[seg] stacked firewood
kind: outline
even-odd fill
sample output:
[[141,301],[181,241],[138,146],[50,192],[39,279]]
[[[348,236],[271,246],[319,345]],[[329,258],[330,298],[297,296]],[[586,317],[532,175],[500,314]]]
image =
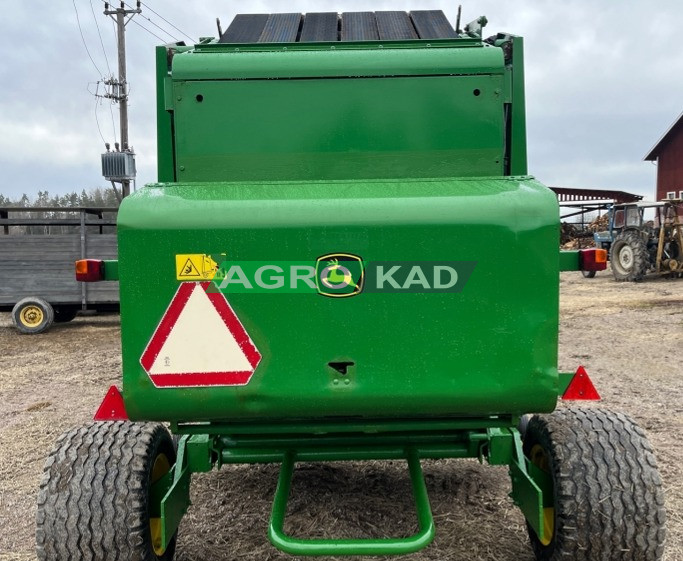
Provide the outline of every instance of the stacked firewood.
[[566,250],[587,248],[595,246],[593,237],[593,233],[601,231],[607,230],[609,221],[607,213],[598,217],[586,226],[585,230],[581,229],[575,224],[565,222],[561,223],[561,233],[560,242],[561,248]]

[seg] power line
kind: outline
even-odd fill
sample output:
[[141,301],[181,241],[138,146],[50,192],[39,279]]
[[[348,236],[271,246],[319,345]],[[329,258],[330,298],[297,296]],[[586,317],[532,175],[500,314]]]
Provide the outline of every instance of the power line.
[[105,60],[109,75],[111,75],[111,71],[105,47],[103,41],[99,26],[95,13],[93,5],[92,0],[90,0],[90,4],[91,10],[96,27],[105,59]]
[[78,12],[75,0],[72,1],[76,15],[77,23],[81,38],[86,51],[93,65],[98,72],[99,76],[103,75],[99,68],[95,62],[88,48],[81,26]]
[[109,106],[112,124],[115,144],[117,141],[117,134],[114,116],[113,114],[113,110],[112,105],[114,104],[110,102]]
[[170,22],[149,6],[147,3],[141,2],[142,6],[143,5],[165,22],[169,25],[175,29],[194,43],[196,41],[180,29]]
[[106,145],[106,141],[102,133],[101,128],[99,122],[97,110],[98,106],[99,98],[95,96],[95,119],[98,131],[101,138],[104,144]]
[[165,43],[168,41],[164,39],[158,36],[158,35],[151,31],[147,28],[133,19],[134,20],[129,20],[133,23],[137,25],[161,41],[163,42],[161,43]]
[[[142,14],[138,14],[141,15],[139,16],[149,21],[152,25],[156,27],[162,32],[166,34],[170,37],[175,41],[179,41],[178,39],[165,29],[160,26],[153,21],[148,17]],[[132,6],[128,5],[124,0],[123,4],[132,10]],[[166,42],[166,40],[162,39],[162,41]]]
[[153,25],[166,34],[174,40],[179,41],[177,37],[173,36],[172,34],[161,27],[149,18],[141,14],[139,16],[147,20]]

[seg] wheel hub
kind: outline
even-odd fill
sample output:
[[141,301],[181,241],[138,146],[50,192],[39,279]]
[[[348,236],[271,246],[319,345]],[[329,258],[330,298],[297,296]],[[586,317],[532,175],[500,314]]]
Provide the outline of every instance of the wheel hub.
[[20,317],[23,324],[31,328],[39,326],[43,322],[44,316],[43,311],[37,306],[30,305],[24,308],[21,312]]
[[[150,531],[153,549],[155,554],[159,557],[163,555],[166,549],[162,544],[162,539],[161,518],[150,518]],[[170,471],[170,463],[166,455],[162,453],[156,457],[152,470],[151,479],[151,484],[153,484]]]
[[628,270],[632,268],[634,261],[634,255],[633,250],[630,246],[626,245],[620,250],[618,258],[619,263],[624,269]]
[[[547,546],[551,543],[554,535],[554,526],[555,511],[554,507],[545,507],[543,510],[543,527],[544,539],[540,541],[542,545]],[[530,457],[531,462],[537,467],[547,473],[550,473],[550,463],[549,456],[545,449],[539,444],[535,444],[531,450]]]

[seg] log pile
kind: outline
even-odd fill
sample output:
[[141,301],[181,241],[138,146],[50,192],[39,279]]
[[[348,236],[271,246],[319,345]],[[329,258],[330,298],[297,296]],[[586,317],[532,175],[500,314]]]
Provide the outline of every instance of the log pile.
[[598,217],[590,223],[587,227],[588,230],[593,233],[607,230],[609,225],[609,219],[608,214],[604,214]]
[[601,231],[607,230],[609,222],[608,214],[605,214],[598,217],[586,226],[585,231],[575,224],[564,222],[561,223],[561,234],[560,241],[561,249],[567,250],[587,248],[595,246],[593,238],[593,233]]

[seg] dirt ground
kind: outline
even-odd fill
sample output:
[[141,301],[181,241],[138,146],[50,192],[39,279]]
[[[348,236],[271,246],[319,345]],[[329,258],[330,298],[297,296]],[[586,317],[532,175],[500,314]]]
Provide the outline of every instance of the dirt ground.
[[[683,449],[679,441],[683,431],[683,280],[651,280],[638,284],[615,283],[608,272],[588,281],[576,273],[562,273],[561,288],[560,370],[568,371],[583,363],[603,396],[602,406],[628,412],[645,428],[655,448],[665,489],[668,517],[666,561],[683,561]],[[120,375],[119,316],[81,317],[39,336],[20,336],[10,325],[9,314],[0,314],[0,537],[0,561],[34,560],[34,505],[43,462],[58,435],[71,426],[89,420],[110,384],[117,383]],[[438,533],[431,547],[409,556],[407,560],[533,561],[527,539],[523,518],[507,496],[510,486],[506,469],[479,465],[476,461],[424,461],[424,469]],[[376,537],[411,534],[415,525],[407,468],[400,462],[301,465],[297,470],[286,529],[302,536]],[[255,466],[234,466],[193,478],[192,507],[181,525],[176,559],[180,561],[289,560],[270,545],[265,534],[278,471],[274,465]]]

